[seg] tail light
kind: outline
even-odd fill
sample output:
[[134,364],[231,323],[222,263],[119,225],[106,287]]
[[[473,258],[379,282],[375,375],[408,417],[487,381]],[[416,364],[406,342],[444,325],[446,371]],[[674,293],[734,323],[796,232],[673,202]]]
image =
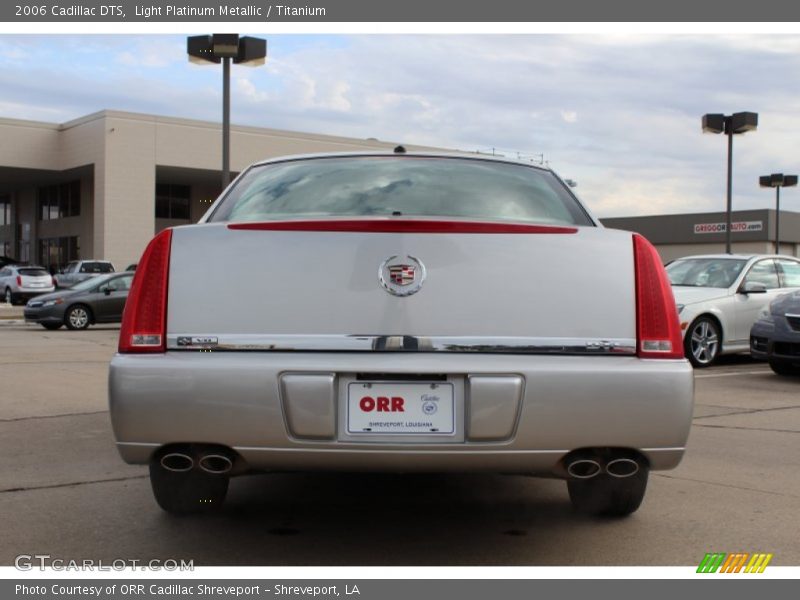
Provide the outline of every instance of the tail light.
[[22,286],[22,279],[20,275],[17,275],[16,280],[17,286],[20,287]]
[[56,287],[56,281],[55,277],[51,276],[51,285],[54,287]]
[[683,357],[682,340],[677,311],[670,283],[657,251],[644,237],[634,234],[633,239],[636,282],[637,328],[637,355],[641,358],[655,358],[678,359]]
[[124,310],[118,349],[120,353],[163,353],[166,349],[166,330],[167,292],[172,229],[166,229],[154,237],[146,248],[138,264]]

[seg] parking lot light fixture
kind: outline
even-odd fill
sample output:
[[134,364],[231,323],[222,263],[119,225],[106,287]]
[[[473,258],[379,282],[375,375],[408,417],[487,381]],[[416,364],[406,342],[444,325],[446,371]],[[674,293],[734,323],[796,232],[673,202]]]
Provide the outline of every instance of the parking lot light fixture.
[[732,205],[732,163],[733,135],[756,130],[758,123],[758,114],[751,112],[741,112],[730,115],[726,115],[718,113],[710,113],[702,116],[702,129],[704,133],[724,133],[728,138],[727,167],[727,192],[726,215],[726,253],[731,255],[731,235],[732,225],[731,221]]
[[776,239],[776,254],[780,254],[780,187],[787,187],[796,186],[798,182],[798,175],[785,175],[781,173],[773,173],[772,175],[759,176],[759,183],[761,187],[773,187],[776,191],[776,229],[775,233]]
[[230,67],[231,63],[247,66],[257,66],[265,63],[267,52],[267,40],[247,36],[241,37],[237,34],[213,34],[211,35],[189,36],[187,40],[187,52],[190,62],[203,65],[223,63],[223,122],[222,145],[222,185],[223,189],[230,183]]

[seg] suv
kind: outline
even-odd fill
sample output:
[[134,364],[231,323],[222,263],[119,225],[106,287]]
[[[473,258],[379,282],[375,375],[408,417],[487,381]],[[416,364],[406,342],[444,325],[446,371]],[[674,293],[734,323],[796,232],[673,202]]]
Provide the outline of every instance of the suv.
[[8,304],[14,304],[20,301],[29,299],[35,296],[54,291],[55,287],[53,279],[43,267],[37,266],[15,265],[7,265],[0,270],[0,289],[3,294],[4,301]]
[[96,260],[71,261],[63,271],[53,277],[57,288],[69,288],[78,283],[98,275],[116,272],[113,265],[110,261]]

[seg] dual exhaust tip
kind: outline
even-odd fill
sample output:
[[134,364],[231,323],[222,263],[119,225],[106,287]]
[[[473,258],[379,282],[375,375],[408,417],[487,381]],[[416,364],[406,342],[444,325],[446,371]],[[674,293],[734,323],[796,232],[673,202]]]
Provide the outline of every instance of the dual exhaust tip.
[[590,479],[604,473],[615,478],[625,478],[634,476],[641,470],[647,467],[643,458],[630,454],[632,453],[613,452],[577,453],[565,459],[566,471],[572,479]]
[[226,475],[234,468],[234,458],[232,454],[216,450],[210,450],[195,452],[187,449],[174,451],[163,455],[160,460],[161,467],[170,472],[178,473],[190,471],[196,467],[207,473],[215,475]]

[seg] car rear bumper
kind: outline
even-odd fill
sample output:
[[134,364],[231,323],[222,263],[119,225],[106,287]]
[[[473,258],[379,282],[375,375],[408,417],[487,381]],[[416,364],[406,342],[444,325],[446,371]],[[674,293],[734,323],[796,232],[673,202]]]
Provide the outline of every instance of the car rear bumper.
[[[562,475],[561,458],[577,448],[620,447],[639,450],[648,458],[652,469],[673,469],[682,459],[692,417],[694,386],[693,371],[686,360],[642,360],[632,357],[387,353],[294,353],[173,351],[162,355],[116,355],[111,362],[109,386],[111,418],[119,452],[128,463],[146,463],[161,446],[177,443],[217,443],[235,449],[253,470],[479,471]],[[456,386],[456,434],[436,437],[411,436],[400,442],[386,436],[360,437],[346,434],[344,383],[355,379],[357,373],[374,380],[406,374],[444,376]]]
[[48,288],[17,288],[17,290],[12,292],[13,297],[18,300],[29,300],[38,296],[45,294],[51,293],[56,289],[52,286]]

